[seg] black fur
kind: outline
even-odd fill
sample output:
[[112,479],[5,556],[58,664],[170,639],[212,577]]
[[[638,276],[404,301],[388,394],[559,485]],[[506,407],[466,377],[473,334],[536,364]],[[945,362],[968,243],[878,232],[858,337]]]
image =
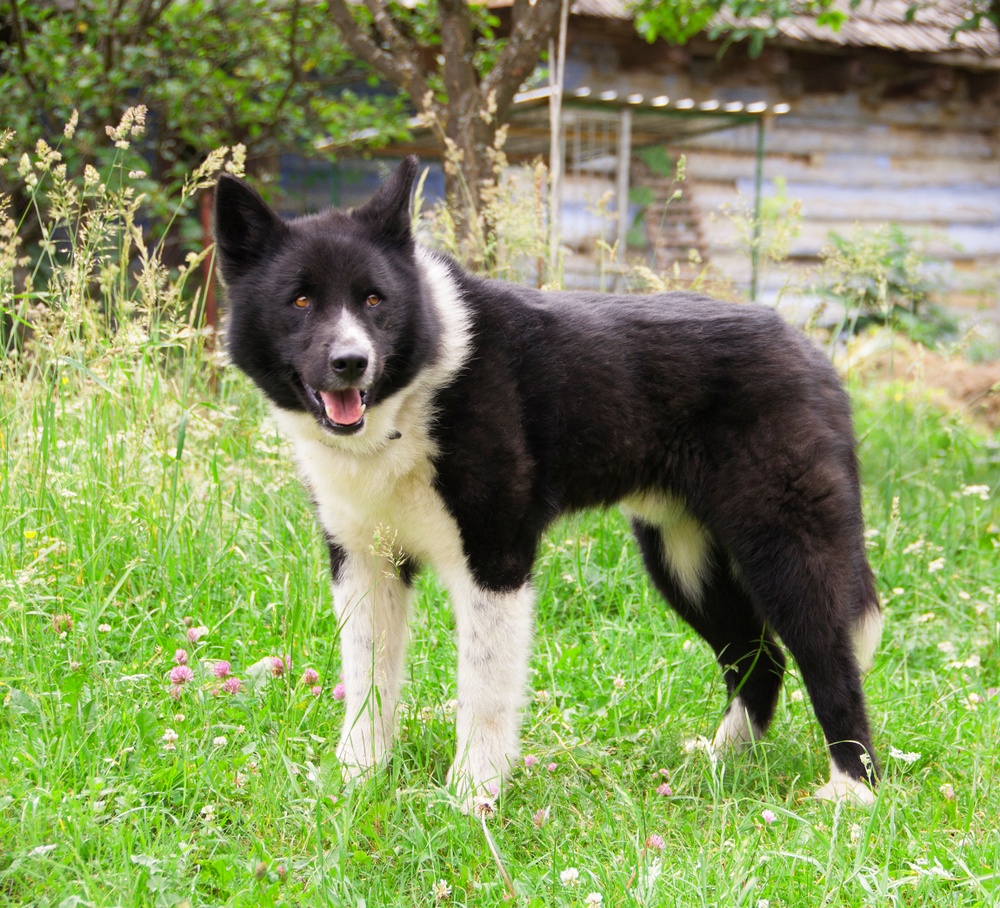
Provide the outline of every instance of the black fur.
[[[516,590],[529,578],[541,535],[554,518],[567,511],[613,504],[639,492],[660,491],[679,499],[710,535],[709,558],[700,600],[693,603],[665,565],[660,529],[638,518],[633,525],[651,578],[669,602],[714,647],[731,695],[738,693],[761,730],[772,717],[785,663],[777,637],[795,658],[838,767],[854,778],[868,778],[865,758],[873,753],[852,636],[865,615],[878,607],[863,540],[859,478],[848,398],[826,357],[769,309],[721,303],[686,292],[644,297],[544,292],[475,277],[448,263],[462,302],[472,321],[473,351],[456,379],[436,393],[432,424],[434,486],[457,524],[468,565],[479,586],[496,591]],[[216,237],[231,304],[229,347],[234,360],[278,407],[316,413],[316,403],[302,387],[333,388],[329,362],[333,315],[347,310],[370,331],[379,361],[367,406],[387,401],[441,357],[444,334],[417,259],[409,225],[409,194],[417,163],[409,158],[371,202],[351,214],[333,210],[287,223],[276,216],[251,189],[229,177],[219,180]],[[367,310],[359,301],[375,291],[390,303]],[[345,556],[330,539],[331,565],[335,576]],[[314,300],[307,314],[290,305],[299,293]],[[402,571],[408,584],[415,569],[407,560]]]

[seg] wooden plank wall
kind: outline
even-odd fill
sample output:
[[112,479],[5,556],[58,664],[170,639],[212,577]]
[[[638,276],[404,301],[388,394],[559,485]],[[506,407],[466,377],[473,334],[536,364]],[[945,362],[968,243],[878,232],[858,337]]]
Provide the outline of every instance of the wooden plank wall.
[[[856,225],[871,229],[887,223],[901,223],[927,249],[952,305],[993,308],[1000,319],[1000,69],[975,70],[928,61],[918,56],[869,48],[769,47],[754,61],[736,47],[719,58],[715,45],[694,43],[685,49],[637,45],[628,33],[589,32],[583,22],[572,46],[569,74],[580,84],[702,100],[788,102],[792,111],[768,122],[763,192],[774,193],[777,179],[784,179],[787,197],[801,201],[801,233],[793,242],[788,263],[765,274],[761,297],[773,300],[784,288],[805,286],[831,231],[848,235]],[[748,126],[705,135],[671,147],[672,153],[686,153],[688,174],[712,262],[740,288],[749,286],[749,257],[738,231],[719,209],[752,201],[756,144],[756,127]]]
[[[766,300],[808,281],[831,232],[846,236],[858,229],[875,229],[884,224],[898,223],[914,236],[915,243],[928,254],[952,306],[1000,305],[1000,145],[996,136],[981,130],[918,124],[859,123],[851,116],[836,118],[816,119],[804,104],[767,124],[764,195],[774,195],[780,178],[787,198],[801,202],[800,234],[792,240],[788,264],[764,271],[761,297]],[[753,126],[708,135],[684,145],[688,175],[693,182],[713,265],[742,286],[749,282],[749,265],[743,237],[731,219],[717,214],[726,207],[746,207],[753,198],[756,136]]]

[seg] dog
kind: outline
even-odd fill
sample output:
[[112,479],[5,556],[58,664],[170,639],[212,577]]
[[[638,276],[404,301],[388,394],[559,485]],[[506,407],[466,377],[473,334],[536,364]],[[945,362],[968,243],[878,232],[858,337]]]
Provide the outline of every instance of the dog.
[[346,717],[337,753],[347,779],[365,775],[387,758],[394,734],[414,577],[424,566],[434,569],[452,597],[458,644],[457,749],[447,780],[465,807],[496,793],[517,758],[533,631],[532,569],[542,534],[559,514],[616,504],[628,515],[649,577],[670,605],[712,646],[723,672],[730,699],[711,746],[716,753],[741,747],[763,736],[774,713],[786,660],[779,639],[795,659],[827,743],[832,771],[816,796],[871,801],[878,772],[860,680],[880,638],[882,618],[864,544],[858,467],[849,400],[831,364],[809,340],[766,307],[724,303],[687,292],[639,296],[543,291],[481,278],[415,242],[409,202],[419,163],[410,156],[361,207],[284,220],[246,183],[224,174],[216,188],[216,257],[228,295],[228,348],[231,359],[262,390],[293,450],[326,537],[341,644]]

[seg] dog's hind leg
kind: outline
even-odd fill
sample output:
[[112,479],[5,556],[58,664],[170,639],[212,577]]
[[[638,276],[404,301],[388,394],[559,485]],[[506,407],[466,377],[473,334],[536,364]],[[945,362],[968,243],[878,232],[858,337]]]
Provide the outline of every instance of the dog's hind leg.
[[882,622],[863,552],[853,554],[850,547],[828,544],[815,536],[799,549],[786,538],[782,547],[766,553],[758,552],[753,562],[743,564],[743,578],[764,611],[766,619],[794,658],[829,747],[831,779],[815,793],[821,799],[853,798],[871,804],[875,798],[870,785],[878,775],[861,684],[862,662],[870,661]]
[[667,527],[655,526],[641,519],[633,519],[633,527],[647,570],[658,589],[679,614],[710,644],[723,670],[730,703],[712,742],[713,751],[723,752],[740,748],[763,735],[772,719],[783,674],[785,661],[781,649],[758,616],[744,588],[734,576],[729,560],[702,530],[706,544],[700,545],[691,541],[692,527],[687,528],[687,542],[676,521]]
[[368,772],[385,758],[391,745],[395,729],[395,717],[402,682],[410,598],[411,569],[407,563],[395,564],[385,555],[369,552],[348,552],[330,541],[330,557],[333,576],[334,603],[340,627],[341,655],[346,714],[337,754],[345,778],[355,778]]

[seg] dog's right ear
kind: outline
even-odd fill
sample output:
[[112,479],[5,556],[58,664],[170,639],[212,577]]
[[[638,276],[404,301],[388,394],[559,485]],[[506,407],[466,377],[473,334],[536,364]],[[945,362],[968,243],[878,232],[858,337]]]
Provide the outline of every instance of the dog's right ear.
[[215,237],[222,276],[228,284],[257,263],[282,240],[287,231],[287,225],[279,215],[271,209],[259,194],[243,181],[227,174],[221,174],[215,192]]

